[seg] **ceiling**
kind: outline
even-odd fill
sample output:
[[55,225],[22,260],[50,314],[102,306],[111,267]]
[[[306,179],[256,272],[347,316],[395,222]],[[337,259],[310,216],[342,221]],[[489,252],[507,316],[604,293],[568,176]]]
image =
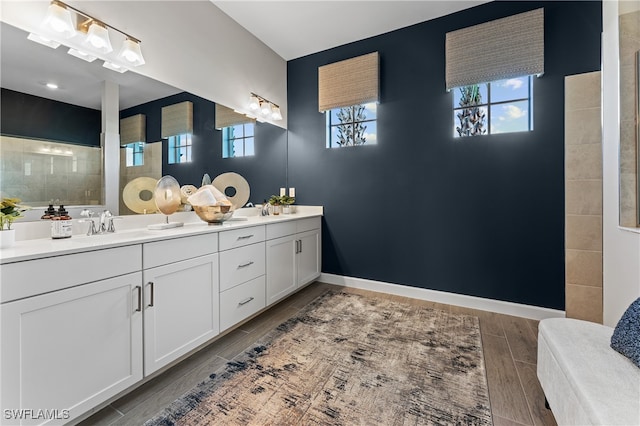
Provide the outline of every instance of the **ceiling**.
[[262,0],[247,1],[227,0],[211,0],[215,5],[286,60],[290,60],[338,46],[429,20],[488,2],[488,0],[471,1],[463,0],[446,1],[438,0],[389,1],[364,0],[346,1],[327,0],[323,1],[299,0],[280,1]]

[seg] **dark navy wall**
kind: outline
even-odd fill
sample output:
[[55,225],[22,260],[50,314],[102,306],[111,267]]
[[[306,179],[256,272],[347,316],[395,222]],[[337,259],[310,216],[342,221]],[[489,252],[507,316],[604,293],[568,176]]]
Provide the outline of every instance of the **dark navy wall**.
[[[248,181],[251,190],[250,201],[257,203],[273,194],[277,194],[280,187],[284,187],[286,182],[286,131],[273,125],[257,123],[255,127],[255,155],[250,157],[222,159],[222,132],[215,129],[215,103],[189,93],[184,92],[172,96],[160,99],[121,111],[121,118],[141,113],[146,115],[147,142],[163,142],[163,158],[162,173],[176,178],[181,185],[189,184],[200,186],[204,174],[208,173],[212,180],[219,174],[232,171],[240,174]],[[193,101],[194,131],[192,138],[192,163],[167,164],[167,141],[161,139],[161,108],[184,101]]]
[[100,146],[101,122],[101,111],[56,101],[11,90],[2,87],[0,94],[1,109],[0,124],[0,133],[7,135],[64,142],[92,146]]
[[[564,76],[600,69],[601,2],[508,2],[496,1],[448,16],[288,62],[289,186],[296,186],[298,203],[325,206],[323,238],[323,272],[564,310]],[[446,32],[537,8],[545,8],[545,76],[534,81],[534,131],[461,139],[453,139],[452,93],[445,92],[444,44]],[[378,145],[325,150],[325,117],[318,112],[317,69],[322,65],[372,52],[380,51],[381,102],[378,107]]]

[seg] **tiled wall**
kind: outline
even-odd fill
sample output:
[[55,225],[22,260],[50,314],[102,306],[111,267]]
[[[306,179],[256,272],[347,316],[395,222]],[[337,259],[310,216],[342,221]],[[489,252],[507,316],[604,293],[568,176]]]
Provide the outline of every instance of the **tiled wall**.
[[602,245],[602,140],[601,117],[601,72],[594,72],[565,77],[565,84],[565,250],[566,316],[595,322],[602,323]]
[[55,204],[78,205],[100,204],[102,200],[101,148],[32,139],[0,136],[0,177],[2,196],[19,197],[25,204],[35,207],[45,206],[51,202]]
[[636,53],[640,48],[640,11],[620,15],[619,19],[620,47],[620,104],[621,108],[620,129],[620,225],[628,227],[638,227],[637,207],[638,203],[638,171],[636,162],[637,157],[636,126],[636,94],[638,89],[636,85]]
[[158,179],[162,178],[162,142],[150,143],[145,144],[143,166],[126,167],[125,163],[126,159],[125,148],[121,148],[120,155],[120,208],[119,212],[121,215],[134,214],[123,202],[122,197],[123,190],[127,183],[138,177],[150,177]]

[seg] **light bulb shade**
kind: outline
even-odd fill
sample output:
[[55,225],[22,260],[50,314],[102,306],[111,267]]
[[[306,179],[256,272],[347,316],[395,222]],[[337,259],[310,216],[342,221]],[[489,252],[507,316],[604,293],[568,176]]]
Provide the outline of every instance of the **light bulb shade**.
[[76,32],[74,23],[71,16],[71,12],[64,6],[54,1],[49,5],[46,16],[42,25],[50,29],[65,38],[70,38],[74,36]]
[[270,103],[265,101],[266,102],[261,102],[261,104],[260,111],[263,116],[270,116],[271,114],[271,105]]
[[105,61],[103,65],[105,68],[121,73],[128,71],[129,70],[125,67],[111,62]]
[[45,37],[39,35],[34,33],[30,33],[27,38],[30,40],[38,43],[55,49],[56,48],[60,46],[60,43]]
[[92,62],[97,59],[97,57],[82,51],[75,49],[71,48],[68,50],[68,54],[83,60],[87,62]]
[[275,105],[273,105],[271,111],[271,116],[272,120],[277,120],[275,121],[282,120],[282,117],[281,112],[279,106]]
[[248,106],[250,110],[255,111],[259,110],[260,108],[260,101],[257,96],[253,95],[251,95],[249,99],[249,104]]
[[96,50],[102,53],[110,53],[113,49],[110,40],[107,28],[102,24],[95,21],[90,24],[85,41],[83,43],[84,45]]
[[141,50],[139,42],[126,38],[117,57],[127,64],[133,66],[139,66],[145,63]]

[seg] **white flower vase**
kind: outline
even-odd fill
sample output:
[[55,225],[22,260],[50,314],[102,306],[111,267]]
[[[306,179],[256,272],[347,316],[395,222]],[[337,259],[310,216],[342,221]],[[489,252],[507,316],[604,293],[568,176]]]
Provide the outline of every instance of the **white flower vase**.
[[15,243],[15,229],[2,229],[4,230],[0,230],[0,249],[8,248],[12,247]]

